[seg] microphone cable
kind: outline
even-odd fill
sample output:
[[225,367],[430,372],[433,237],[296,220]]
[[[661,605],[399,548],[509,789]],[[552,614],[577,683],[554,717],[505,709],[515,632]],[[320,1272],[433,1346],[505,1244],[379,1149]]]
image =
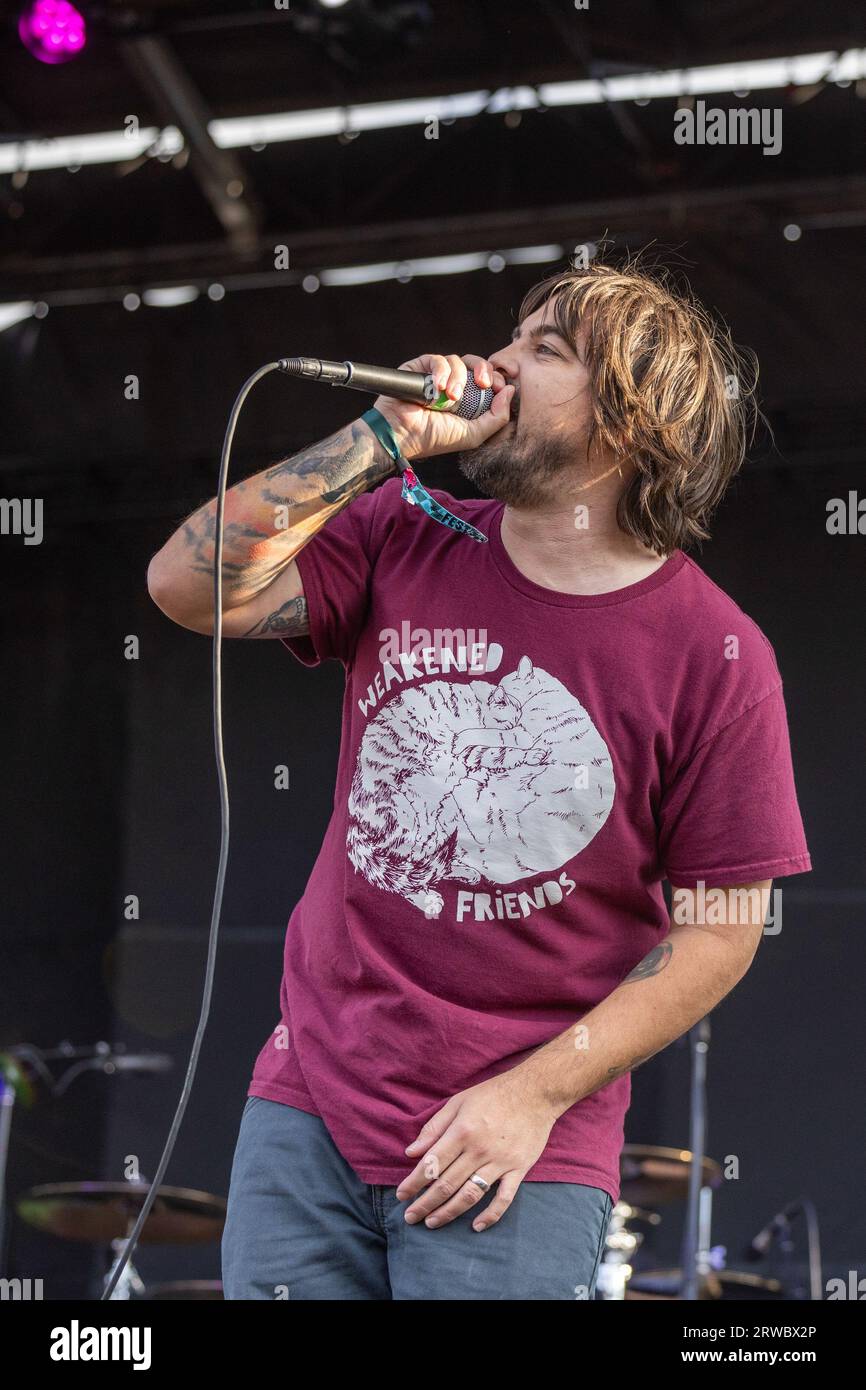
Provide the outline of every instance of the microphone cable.
[[122,1273],[138,1243],[142,1230],[155,1201],[173,1152],[191,1092],[210,1011],[216,958],[216,951],[229,847],[229,796],[224,754],[222,722],[222,570],[224,505],[230,454],[239,413],[252,387],[269,372],[282,369],[281,362],[271,362],[260,368],[249,377],[240,390],[232,408],[222,447],[217,497],[213,583],[214,591],[214,615],[212,664],[214,748],[219,790],[221,825],[219,858],[212,909],[202,1003],[183,1088],[159,1164],[138,1217],[100,1301],[110,1300]]
[[[224,755],[222,723],[222,569],[224,508],[230,453],[239,414],[253,386],[273,370],[293,375],[293,365],[307,359],[283,358],[261,367],[250,376],[239,391],[231,410],[222,448],[217,495],[213,583],[214,624],[212,669],[214,748],[218,780],[221,818],[220,849],[211,918],[202,1003],[182,1091],[159,1164],[137,1219],[100,1300],[110,1300],[122,1273],[138,1243],[144,1225],[158,1194],[158,1190],[167,1169],[186,1110],[196,1072],[211,1005],[217,942],[229,847],[229,797]],[[432,498],[411,469],[406,468],[403,474],[403,498],[409,503],[419,505],[430,517],[476,540],[485,542],[488,538],[466,522],[456,517]],[[479,388],[472,381],[465,394],[468,404],[465,418],[474,418],[490,405],[493,391]],[[381,382],[365,382],[361,390],[379,389]],[[396,444],[391,435],[390,446],[396,450]],[[374,429],[384,444],[379,428]],[[360,378],[360,370],[356,365],[355,374]],[[363,368],[368,372],[382,369]],[[441,405],[448,398],[439,397]]]

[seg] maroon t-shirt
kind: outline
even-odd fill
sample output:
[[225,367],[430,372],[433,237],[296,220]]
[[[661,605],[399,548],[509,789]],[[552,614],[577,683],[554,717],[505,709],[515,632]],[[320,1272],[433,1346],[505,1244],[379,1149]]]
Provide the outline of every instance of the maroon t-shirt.
[[[661,883],[725,886],[805,872],[812,867],[796,798],[781,678],[771,646],[752,620],[680,549],[647,578],[609,593],[576,596],[544,588],[522,575],[499,538],[502,503],[432,494],[490,538],[486,545],[449,529],[402,500],[399,478],[351,501],[296,557],[309,607],[310,637],[283,640],[306,666],[338,658],[346,671],[341,744],[333,813],[307,886],[287,925],[280,1021],[258,1056],[248,1092],[320,1115],[340,1152],[364,1183],[395,1185],[416,1166],[403,1152],[425,1121],[455,1094],[513,1066],[578,1020],[614,990],[670,928]],[[630,1077],[627,1073],[576,1103],[559,1118],[526,1180],[576,1182],[602,1187],[616,1203]]]

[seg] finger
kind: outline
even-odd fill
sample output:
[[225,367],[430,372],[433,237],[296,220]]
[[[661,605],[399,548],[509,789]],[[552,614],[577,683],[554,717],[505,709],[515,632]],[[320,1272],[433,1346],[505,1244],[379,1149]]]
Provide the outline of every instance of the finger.
[[456,1158],[463,1148],[462,1137],[450,1131],[451,1121],[457,1109],[457,1103],[453,1100],[425,1124],[416,1140],[405,1149],[411,1159],[421,1150],[421,1156],[415,1168],[401,1181],[396,1190],[398,1200],[410,1199],[436,1178]]
[[490,387],[493,383],[493,374],[489,363],[483,358],[475,354],[464,354],[463,360],[468,370],[472,375],[475,382],[479,387]]
[[427,1120],[419,1132],[418,1136],[406,1147],[405,1152],[411,1157],[420,1146],[428,1146],[437,1139],[444,1135],[458,1109],[456,1098],[452,1098],[444,1106]]
[[511,416],[511,403],[514,393],[514,387],[507,387],[494,395],[490,406],[483,414],[472,420],[461,421],[465,438],[465,447],[472,448],[482,443],[498,431],[507,426]]
[[438,390],[443,393],[448,391],[451,375],[451,357],[444,355],[434,355],[431,360],[434,364],[433,373]]
[[439,1180],[441,1175],[458,1159],[463,1149],[462,1141],[456,1141],[447,1133],[426,1152],[414,1170],[401,1181],[396,1191],[397,1200],[410,1202],[432,1184]]
[[[480,1158],[461,1147],[461,1151],[451,1164],[441,1169],[436,1179],[417,1201],[412,1202],[403,1213],[407,1220],[416,1221],[434,1214],[438,1217],[439,1210],[461,1194],[473,1175],[487,1176],[479,1167]],[[471,1184],[473,1191],[467,1195],[470,1199],[460,1210],[465,1210],[467,1205],[474,1204],[475,1194],[484,1195],[484,1190],[477,1184]]]
[[472,372],[477,385],[482,388],[491,387],[495,390],[500,390],[506,385],[504,375],[494,368],[489,360],[474,354],[464,354],[463,361]]
[[[399,364],[398,370],[409,370],[421,372],[426,374],[432,371],[434,362],[434,358],[429,355],[422,355],[412,359],[410,359]],[[440,368],[445,359],[439,359]]]
[[446,359],[449,367],[448,380],[445,389],[447,395],[454,400],[459,400],[464,392],[468,375],[467,368],[461,357],[455,354],[449,354]]
[[[432,1229],[449,1223],[490,1196],[490,1191],[501,1175],[493,1164],[469,1166],[461,1163],[460,1170],[463,1176],[462,1183],[457,1176],[450,1181],[450,1169],[440,1181],[454,1189],[453,1195],[438,1203],[426,1218],[425,1225]],[[425,1194],[419,1203],[414,1204],[410,1211],[415,1211],[431,1202],[436,1194],[437,1183],[430,1192]],[[471,1179],[477,1175],[489,1185],[486,1189]]]
[[443,391],[450,375],[450,366],[448,358],[440,354],[426,354],[400,364],[398,370],[409,370],[423,373],[432,377],[437,390]]
[[498,419],[507,419],[510,413],[511,402],[515,392],[515,386],[509,385],[494,394],[493,400],[489,408],[489,413],[493,415]]
[[[495,1196],[483,1212],[478,1214],[472,1224],[474,1230],[481,1231],[498,1222],[508,1209],[515,1196],[526,1173],[510,1172],[505,1174],[500,1178]],[[482,1171],[481,1176],[487,1176]]]

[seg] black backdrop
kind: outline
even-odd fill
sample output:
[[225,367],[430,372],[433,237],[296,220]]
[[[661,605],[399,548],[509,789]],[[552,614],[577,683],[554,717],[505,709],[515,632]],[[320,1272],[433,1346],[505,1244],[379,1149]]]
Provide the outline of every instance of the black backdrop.
[[[489,352],[509,335],[522,292],[551,266],[345,289],[262,291],[133,315],[113,306],[58,310],[0,334],[3,495],[45,498],[45,538],[39,547],[0,536],[5,639],[2,645],[3,765],[7,794],[0,917],[2,1043],[113,1040],[172,1053],[178,1065],[168,1079],[82,1078],[61,1098],[16,1111],[9,1181],[12,1198],[34,1182],[120,1177],[130,1154],[152,1175],[178,1095],[199,1005],[220,828],[211,736],[210,640],[175,628],[151,603],[144,584],[147,561],[184,514],[213,494],[226,416],[240,384],[260,363],[294,352],[395,363],[424,350]],[[714,1014],[709,1070],[709,1154],[740,1157],[740,1176],[717,1195],[713,1236],[736,1266],[742,1244],[788,1200],[805,1193],[819,1205],[827,1275],[864,1267],[866,1236],[859,1172],[865,1144],[858,980],[866,963],[866,887],[863,872],[863,537],[826,534],[826,504],[862,480],[866,390],[856,343],[866,304],[855,233],[838,230],[823,237],[821,255],[757,235],[748,247],[689,242],[686,267],[696,291],[731,320],[736,338],[757,349],[778,452],[762,444],[725,501],[709,543],[693,556],[769,635],[784,678],[798,790],[815,872],[782,881],[784,930],[764,940],[751,972]],[[340,667],[305,670],[277,643],[227,643],[224,649],[225,726],[232,809],[232,843],[213,1011],[193,1097],[167,1180],[225,1194],[239,1116],[254,1056],[277,1019],[282,936],[289,911],[302,890],[330,812],[339,733]],[[240,419],[233,480],[328,434],[367,407],[365,398],[272,377],[256,388]],[[626,1139],[675,1146],[687,1144],[688,1052],[681,1042],[637,1071]],[[13,1223],[11,1272],[45,1278],[48,1298],[92,1292],[97,1259]],[[216,1277],[219,1251],[144,1251],[136,1263],[147,1278]],[[424,482],[460,493],[462,480],[446,459],[420,469]],[[680,1213],[668,1214],[657,1247],[661,1262],[676,1262]],[[272,786],[276,763],[290,766],[290,791]],[[123,398],[127,374],[140,377],[140,400]],[[139,896],[140,920],[125,921],[124,900]],[[139,638],[139,659],[124,659],[125,639]]]

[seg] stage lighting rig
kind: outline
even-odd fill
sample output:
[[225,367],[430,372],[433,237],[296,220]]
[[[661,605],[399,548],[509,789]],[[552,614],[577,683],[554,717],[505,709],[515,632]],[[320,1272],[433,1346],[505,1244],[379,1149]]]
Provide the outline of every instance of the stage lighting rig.
[[38,61],[48,64],[57,64],[69,61],[79,56],[86,44],[86,24],[83,15],[67,0],[31,0],[21,13],[18,26],[19,35],[23,44]]

